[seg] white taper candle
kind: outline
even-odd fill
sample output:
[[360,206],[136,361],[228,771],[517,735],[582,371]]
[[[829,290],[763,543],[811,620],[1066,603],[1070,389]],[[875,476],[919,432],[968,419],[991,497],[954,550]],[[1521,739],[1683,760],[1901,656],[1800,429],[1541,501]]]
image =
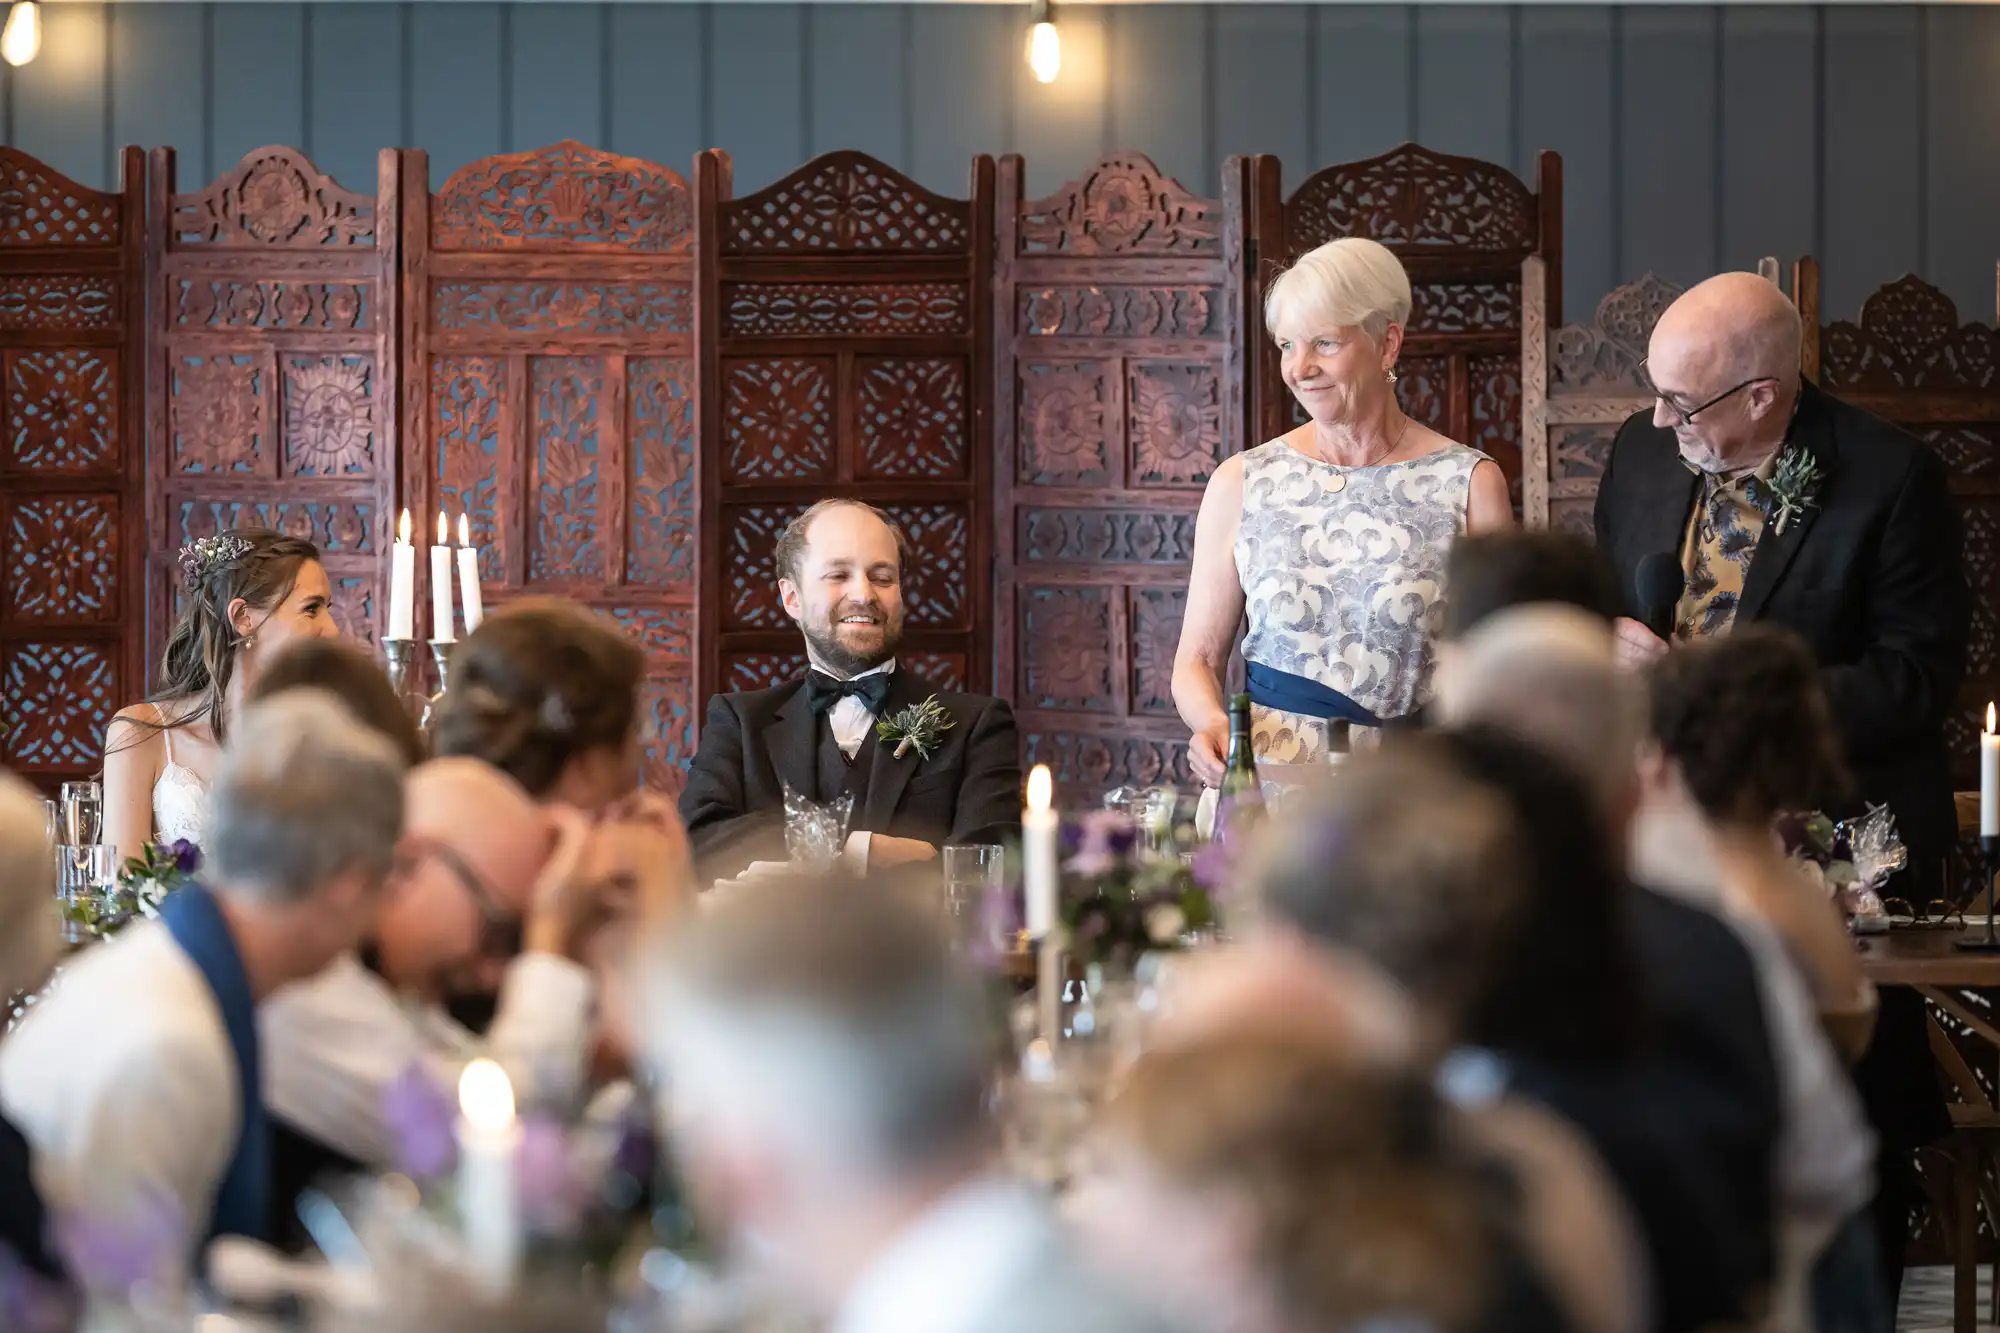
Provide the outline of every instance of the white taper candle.
[[479,583],[478,550],[470,542],[469,515],[462,513],[459,522],[459,548],[457,552],[461,610],[467,634],[477,629],[483,618],[483,608]]
[[409,512],[406,508],[401,514],[397,540],[393,546],[389,603],[388,634],[389,639],[409,640],[414,638],[414,549],[411,543],[411,522]]
[[437,541],[430,549],[430,576],[433,607],[432,640],[439,642],[455,641],[451,584],[453,575],[447,519],[441,509],[438,515]]
[[491,1060],[481,1059],[469,1063],[459,1079],[460,1117],[457,1128],[459,1148],[458,1205],[467,1257],[475,1283],[488,1295],[502,1294],[513,1286],[523,1247],[523,1226],[518,1177],[518,1160],[521,1136],[511,1084],[504,1070]]

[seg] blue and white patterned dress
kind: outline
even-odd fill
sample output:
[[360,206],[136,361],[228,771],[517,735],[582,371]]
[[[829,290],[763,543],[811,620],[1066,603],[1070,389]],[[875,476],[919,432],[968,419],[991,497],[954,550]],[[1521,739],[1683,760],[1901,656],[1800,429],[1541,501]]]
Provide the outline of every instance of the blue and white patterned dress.
[[[1390,720],[1414,712],[1428,700],[1434,661],[1432,640],[1442,612],[1446,562],[1455,539],[1465,531],[1472,472],[1488,456],[1456,442],[1414,459],[1367,467],[1340,467],[1306,455],[1279,438],[1243,453],[1243,502],[1234,554],[1249,621],[1242,651],[1246,660],[1305,677],[1343,693],[1379,717]],[[1324,759],[1328,727],[1324,720],[1258,707],[1252,715],[1258,757],[1275,762],[1308,763]]]

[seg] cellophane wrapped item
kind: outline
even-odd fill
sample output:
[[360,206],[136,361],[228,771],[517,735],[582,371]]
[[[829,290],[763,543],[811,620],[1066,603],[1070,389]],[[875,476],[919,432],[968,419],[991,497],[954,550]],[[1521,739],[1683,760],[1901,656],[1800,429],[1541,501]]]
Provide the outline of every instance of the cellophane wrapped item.
[[827,871],[837,864],[843,852],[853,804],[853,794],[845,793],[828,803],[816,802],[784,784],[786,850],[789,858],[795,868],[811,872]]

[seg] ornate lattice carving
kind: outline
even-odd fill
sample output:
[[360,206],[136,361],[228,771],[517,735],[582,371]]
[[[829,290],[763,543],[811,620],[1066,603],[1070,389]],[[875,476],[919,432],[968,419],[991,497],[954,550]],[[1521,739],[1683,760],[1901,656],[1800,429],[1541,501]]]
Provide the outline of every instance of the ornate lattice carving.
[[1109,737],[1062,732],[1030,732],[1025,735],[1025,765],[1048,764],[1055,779],[1069,795],[1087,800],[1111,788],[1122,786],[1148,787],[1165,784],[1187,786],[1190,781],[1184,743],[1154,739]]
[[374,328],[371,289],[367,283],[286,281],[239,281],[226,278],[175,279],[177,294],[174,323],[183,327],[226,328],[253,328],[277,331],[365,331]]
[[1652,329],[1667,306],[1680,296],[1683,290],[1649,273],[1639,279],[1612,290],[1599,301],[1593,320],[1588,324],[1563,326],[1551,335],[1550,386],[1552,392],[1646,395],[1637,369],[1646,356]]
[[726,363],[724,412],[725,470],[729,480],[812,478],[832,477],[834,467],[833,362],[822,358],[737,360]]
[[742,652],[729,656],[726,672],[727,689],[737,691],[761,689],[798,681],[805,673],[809,664],[803,650],[794,652]]
[[1402,409],[1415,420],[1447,436],[1451,435],[1448,407],[1449,363],[1445,357],[1418,357],[1404,356],[1397,366],[1399,378],[1396,390]]
[[547,281],[541,282],[443,282],[435,287],[431,309],[435,327],[442,330],[627,337],[692,332],[693,300],[688,284],[667,282],[588,283]]
[[432,244],[441,250],[532,249],[607,249],[664,254],[689,247],[692,237],[692,201],[685,180],[672,170],[639,159],[607,153],[567,140],[532,152],[482,158],[458,170],[433,199]]
[[285,386],[283,414],[287,471],[296,476],[332,476],[367,474],[374,468],[374,366],[370,356],[351,355],[287,356],[284,363]]
[[499,498],[503,460],[500,437],[500,412],[505,393],[506,361],[501,357],[434,357],[432,375],[440,504],[450,512],[469,514],[473,540],[480,550],[480,577],[483,582],[500,583],[506,578],[506,534],[499,520]]
[[1864,302],[1859,323],[1841,321],[1827,326],[1822,342],[1821,372],[1828,389],[1891,391],[1922,389],[1963,390],[1994,387],[2000,367],[2000,331],[1981,324],[1959,324],[1956,305],[1940,290],[1913,276],[1905,276],[1880,288]]
[[775,564],[775,544],[782,529],[805,505],[734,506],[724,509],[721,554],[726,602],[724,629],[786,628],[793,624],[780,607]]
[[1286,211],[1289,249],[1296,255],[1340,236],[1366,236],[1391,246],[1417,246],[1527,255],[1537,242],[1537,218],[1534,196],[1520,180],[1502,168],[1470,158],[1445,155],[1408,143],[1374,159],[1328,168],[1310,177],[1291,198]]
[[1519,282],[1413,283],[1413,302],[1409,330],[1426,334],[1451,334],[1475,332],[1505,332],[1518,328],[1521,320]]
[[603,553],[597,538],[599,467],[599,410],[605,382],[602,359],[585,357],[543,357],[532,360],[532,409],[535,428],[537,515],[529,577],[539,580],[598,579],[604,577]]
[[1215,255],[1221,251],[1222,216],[1217,204],[1194,196],[1142,154],[1128,154],[1105,159],[1049,197],[1025,204],[1019,223],[1019,253],[1058,253],[1073,256],[1130,255]]
[[1018,561],[1060,563],[1089,562],[1179,565],[1191,562],[1195,514],[1182,512],[1040,508],[1023,508],[1017,515]]
[[83,472],[116,465],[118,432],[118,352],[113,349],[14,349],[4,353],[8,453],[13,467],[50,472]]
[[964,253],[969,245],[969,205],[929,192],[899,172],[860,152],[844,151],[821,156],[763,191],[722,206],[723,248],[727,254],[846,251],[869,252]]
[[378,646],[378,634],[375,622],[375,584],[371,578],[344,576],[332,579],[332,614],[343,635],[372,650]]
[[1594,481],[1601,479],[1609,458],[1610,448],[1617,431],[1616,424],[1592,424],[1584,425],[1551,425],[1549,429],[1551,453],[1553,460],[1553,480],[1567,480]]
[[961,653],[922,651],[898,652],[898,670],[906,670],[926,683],[943,689],[962,690],[966,689],[966,670],[965,655]]
[[633,461],[625,577],[631,582],[661,585],[683,585],[692,583],[695,546],[693,394],[690,363],[680,358],[635,358],[628,364],[629,450]]
[[2000,455],[2000,423],[1967,423],[1926,426],[1912,423],[1907,427],[1940,455],[1955,482],[1983,480],[1991,474]]
[[1209,286],[1050,286],[1019,291],[1017,328],[1026,335],[1043,336],[1170,338],[1205,338],[1217,335],[1216,318],[1222,307],[1221,292]]
[[860,439],[863,473],[870,477],[962,478],[966,475],[969,450],[967,394],[964,359],[956,356],[915,358],[858,358],[856,367],[857,381],[856,423]]
[[667,607],[626,605],[611,608],[609,613],[641,646],[651,656],[687,660],[691,658],[694,628],[692,607],[675,606]]
[[1594,541],[1594,498],[1566,498],[1552,499],[1550,503],[1550,530],[1577,536],[1587,541]]
[[27,495],[16,500],[8,511],[6,609],[14,618],[56,621],[115,621],[118,612],[117,574],[120,540],[119,507],[116,499],[108,496],[72,497]]
[[[1996,634],[1996,601],[2000,592],[2000,513],[1994,502],[1961,501],[1963,565],[1973,598],[1967,654],[1967,673],[1976,676],[2000,671],[2000,634]],[[1977,753],[1975,748],[1960,753]]]
[[1196,485],[1208,480],[1222,456],[1221,395],[1218,368],[1212,363],[1135,361],[1128,363],[1130,416],[1131,474],[1133,485]]
[[171,233],[175,245],[236,244],[289,247],[374,245],[374,198],[346,191],[294,149],[272,146],[252,151],[234,169],[197,194],[174,196]]
[[181,354],[171,367],[169,413],[172,438],[172,469],[178,473],[258,473],[266,470],[264,361],[257,353]]
[[1178,645],[1187,596],[1185,589],[1161,588],[1136,588],[1131,591],[1131,708],[1134,713],[1172,715],[1176,713],[1171,687],[1174,660]]
[[890,504],[884,509],[904,531],[909,547],[903,575],[907,620],[912,627],[970,628],[968,599],[973,580],[969,564],[970,535],[967,508],[951,504],[909,505]]
[[1102,362],[1023,362],[1018,363],[1020,480],[1033,484],[1105,484],[1111,476],[1106,370]]
[[110,246],[119,243],[120,196],[86,188],[17,150],[0,148],[0,246]]
[[8,726],[0,730],[0,750],[8,766],[18,768],[95,768],[100,762],[104,729],[122,700],[113,655],[105,646],[93,643],[32,642],[15,644],[7,650],[0,702]]
[[640,737],[643,783],[649,789],[676,796],[685,784],[687,768],[695,753],[692,685],[686,677],[650,677],[642,684],[640,702]]
[[970,310],[964,283],[930,282],[889,285],[884,284],[826,283],[757,283],[724,285],[725,337],[806,336],[906,336],[961,335],[968,331]]
[[313,542],[326,555],[370,556],[377,552],[375,532],[376,505],[367,500],[296,500],[265,497],[233,499],[181,499],[172,516],[178,530],[175,544],[184,544],[228,530],[249,527],[266,528]]
[[1481,355],[1468,358],[1472,429],[1466,442],[1497,459],[1519,459],[1521,455],[1522,388],[1519,355]]
[[112,327],[118,322],[122,288],[118,280],[100,276],[74,275],[31,276],[18,275],[0,276],[0,330],[69,329],[96,329]]
[[1023,702],[1028,707],[1113,712],[1111,591],[1101,587],[1055,588],[1022,587],[1018,595]]

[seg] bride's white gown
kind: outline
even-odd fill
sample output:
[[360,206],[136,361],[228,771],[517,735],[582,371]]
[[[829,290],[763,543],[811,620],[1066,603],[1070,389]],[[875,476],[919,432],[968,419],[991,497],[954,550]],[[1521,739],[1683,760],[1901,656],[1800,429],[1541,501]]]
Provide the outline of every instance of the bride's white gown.
[[181,838],[200,846],[203,836],[208,789],[206,781],[193,771],[173,761],[172,730],[162,733],[166,748],[166,761],[153,787],[152,800],[154,835],[157,842],[170,845]]

